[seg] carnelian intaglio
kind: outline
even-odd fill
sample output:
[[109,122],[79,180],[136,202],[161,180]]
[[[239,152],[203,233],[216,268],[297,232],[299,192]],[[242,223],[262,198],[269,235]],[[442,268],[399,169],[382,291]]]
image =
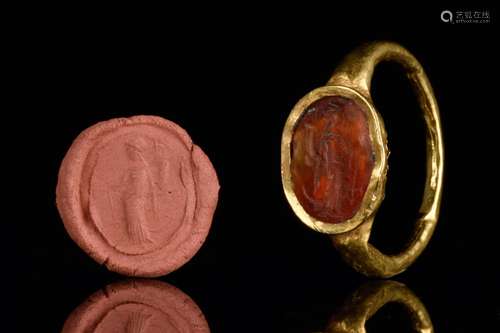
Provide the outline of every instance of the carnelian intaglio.
[[359,209],[370,181],[374,163],[374,154],[370,134],[367,116],[361,107],[352,99],[340,96],[328,96],[315,101],[307,108],[294,129],[291,146],[291,174],[294,191],[301,205],[309,215],[323,222],[330,223],[341,223],[353,217]]

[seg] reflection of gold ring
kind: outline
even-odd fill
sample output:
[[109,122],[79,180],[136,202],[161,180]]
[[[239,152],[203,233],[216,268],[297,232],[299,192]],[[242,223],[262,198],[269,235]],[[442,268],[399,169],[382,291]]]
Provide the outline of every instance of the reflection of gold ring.
[[[334,244],[346,261],[357,270],[368,276],[389,277],[404,271],[421,253],[431,238],[438,218],[441,196],[443,168],[443,146],[438,106],[426,74],[417,60],[405,49],[398,44],[387,42],[374,42],[362,46],[347,56],[332,76],[327,85],[311,91],[296,104],[288,118],[283,131],[281,150],[281,169],[283,185],[286,196],[296,215],[308,226],[317,231],[330,234]],[[388,151],[386,134],[381,116],[376,110],[370,95],[370,82],[376,65],[385,60],[394,61],[402,65],[416,92],[427,126],[427,175],[420,215],[406,249],[398,255],[384,255],[368,242],[375,214],[383,199],[386,180]]]
[[413,328],[416,332],[423,333],[431,333],[434,331],[430,317],[422,302],[404,285],[400,283],[392,281],[378,281],[365,284],[353,293],[350,298],[337,313],[333,314],[325,332],[332,333],[362,333],[366,332],[365,327],[366,321],[372,317],[379,309],[388,303],[396,302],[402,304],[409,312]]

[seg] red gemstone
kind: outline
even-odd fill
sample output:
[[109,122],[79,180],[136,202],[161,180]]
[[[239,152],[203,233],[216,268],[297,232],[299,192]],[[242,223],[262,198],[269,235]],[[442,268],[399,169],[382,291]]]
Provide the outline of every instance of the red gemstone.
[[291,173],[294,191],[300,203],[308,214],[323,222],[330,223],[340,223],[354,216],[358,210],[360,206],[369,183],[374,163],[374,155],[369,132],[367,117],[363,110],[354,100],[339,96],[329,96],[320,99],[311,104],[297,123],[292,137],[291,158]]

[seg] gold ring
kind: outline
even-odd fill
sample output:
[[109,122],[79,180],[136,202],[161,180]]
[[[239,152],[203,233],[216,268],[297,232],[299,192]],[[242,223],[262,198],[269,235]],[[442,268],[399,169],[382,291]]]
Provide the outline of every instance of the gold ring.
[[[328,234],[346,262],[363,274],[374,277],[390,277],[400,273],[413,263],[427,245],[434,231],[438,218],[441,198],[443,171],[443,146],[439,110],[431,85],[422,67],[412,54],[400,45],[390,42],[373,42],[361,46],[348,55],[336,70],[326,85],[310,92],[295,105],[287,120],[283,131],[281,149],[281,172],[284,191],[290,205],[301,221],[314,230]],[[407,246],[400,254],[386,256],[369,243],[371,229],[376,212],[384,197],[389,151],[387,145],[387,138],[382,118],[375,107],[370,94],[370,85],[375,66],[382,61],[393,61],[402,65],[416,93],[426,124],[427,169],[424,192],[418,218]]]

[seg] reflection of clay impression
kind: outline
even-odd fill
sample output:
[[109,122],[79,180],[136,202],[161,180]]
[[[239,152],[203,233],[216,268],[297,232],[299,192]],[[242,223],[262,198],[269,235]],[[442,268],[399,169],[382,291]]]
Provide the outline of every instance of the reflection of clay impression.
[[125,274],[140,276],[156,276],[165,274],[177,268],[193,256],[206,238],[217,202],[219,184],[213,166],[200,148],[194,145],[186,132],[170,121],[154,116],[139,116],[135,117],[115,119],[96,124],[80,134],[69,150],[61,166],[57,190],[57,205],[70,236],[88,253],[96,260],[107,265],[109,269]]
[[106,333],[120,332],[133,333],[174,332],[199,333],[209,333],[209,328],[202,312],[190,297],[171,285],[158,281],[133,280],[113,284],[108,286],[92,295],[71,313],[64,325],[61,333],[81,333],[85,332]]

